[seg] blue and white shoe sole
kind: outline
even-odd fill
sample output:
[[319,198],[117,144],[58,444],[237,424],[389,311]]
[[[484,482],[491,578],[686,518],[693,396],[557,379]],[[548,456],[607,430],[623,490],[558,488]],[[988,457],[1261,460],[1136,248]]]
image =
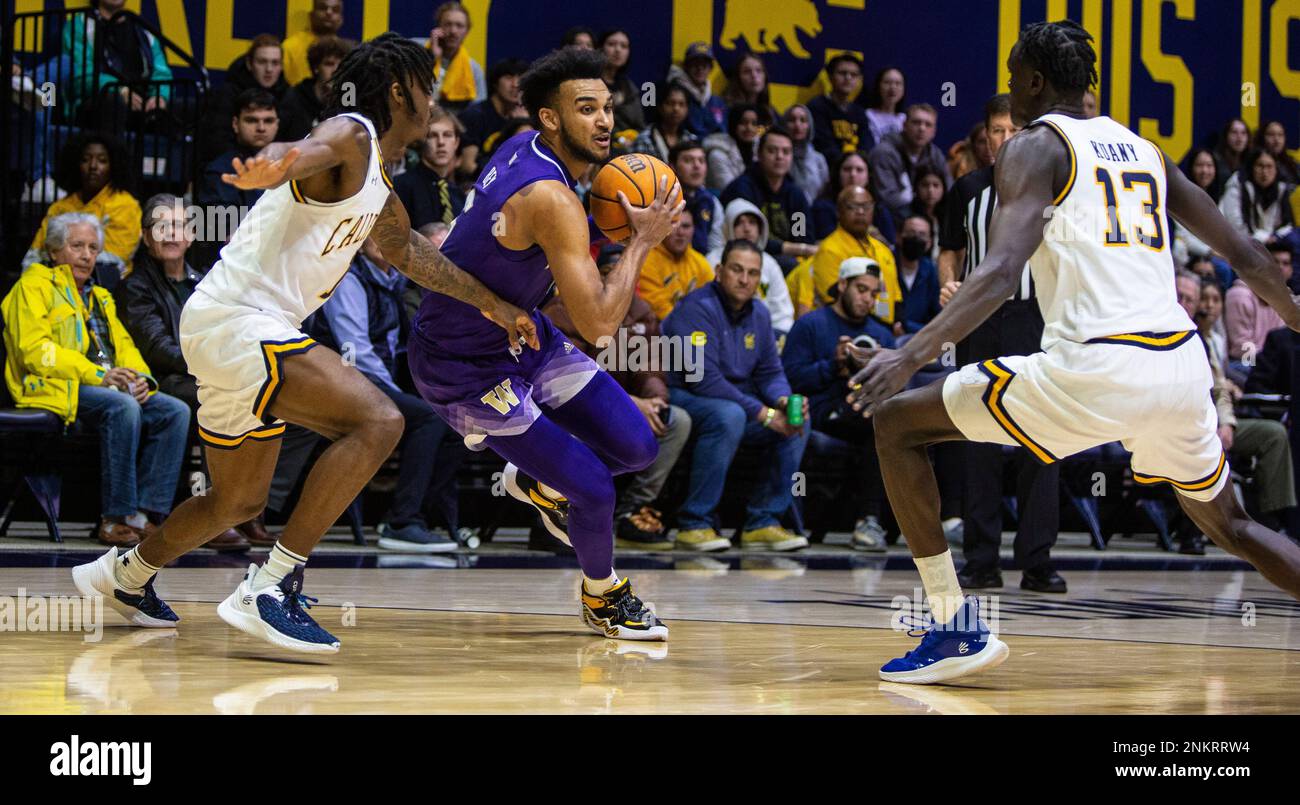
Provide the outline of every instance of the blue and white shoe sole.
[[890,682],[913,684],[933,684],[947,682],[993,669],[1002,664],[1009,655],[1009,646],[991,635],[983,651],[968,657],[952,657],[941,660],[926,667],[912,671],[894,672],[879,671],[880,679]]
[[377,543],[379,548],[396,552],[429,554],[434,553],[444,553],[453,552],[460,547],[459,543],[452,541],[444,543],[422,543],[407,541],[381,536]]
[[322,644],[298,640],[281,633],[264,622],[261,618],[240,609],[238,604],[239,588],[219,604],[217,610],[219,617],[228,624],[247,634],[284,649],[305,653],[322,654],[338,653],[340,647],[340,643]]
[[581,621],[593,631],[600,635],[611,639],[645,641],[667,641],[669,632],[667,625],[660,624],[645,630],[638,630],[616,625],[609,625],[606,621],[596,618],[586,606],[581,606]]
[[116,548],[110,548],[108,552],[95,561],[74,567],[72,573],[74,583],[80,593],[87,598],[102,597],[105,603],[132,625],[147,628],[177,628],[178,621],[164,620],[153,617],[133,607],[118,600],[113,593],[117,588],[114,582],[112,564],[116,559]]

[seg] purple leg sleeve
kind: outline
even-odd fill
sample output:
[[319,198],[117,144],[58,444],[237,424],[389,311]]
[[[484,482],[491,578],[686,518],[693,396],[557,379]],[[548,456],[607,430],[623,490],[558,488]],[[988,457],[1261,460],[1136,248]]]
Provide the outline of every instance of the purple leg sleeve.
[[613,548],[614,474],[639,470],[652,463],[657,453],[657,443],[644,417],[623,391],[606,373],[600,373],[575,397],[538,418],[523,435],[503,437],[489,436],[484,444],[534,478],[562,493],[569,501],[568,533],[584,574],[590,578],[606,578],[611,574]]

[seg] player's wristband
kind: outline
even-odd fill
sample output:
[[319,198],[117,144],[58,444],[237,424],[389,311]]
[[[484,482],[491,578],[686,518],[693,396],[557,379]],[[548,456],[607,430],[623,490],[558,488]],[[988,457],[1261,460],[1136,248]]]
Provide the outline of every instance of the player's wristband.
[[774,418],[776,412],[774,408],[768,407],[767,412],[765,418],[763,422],[763,427],[769,427]]

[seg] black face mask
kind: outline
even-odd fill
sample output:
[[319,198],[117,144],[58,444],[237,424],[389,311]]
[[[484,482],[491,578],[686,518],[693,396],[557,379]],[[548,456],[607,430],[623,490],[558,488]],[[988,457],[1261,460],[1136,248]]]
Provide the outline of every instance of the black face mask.
[[918,259],[926,254],[929,251],[927,242],[923,239],[915,237],[904,237],[902,241],[900,249],[903,256],[909,261]]

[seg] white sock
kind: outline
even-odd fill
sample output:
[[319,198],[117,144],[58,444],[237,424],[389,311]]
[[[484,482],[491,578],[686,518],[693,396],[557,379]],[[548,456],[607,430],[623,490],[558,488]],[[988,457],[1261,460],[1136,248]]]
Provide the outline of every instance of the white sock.
[[946,549],[943,553],[928,557],[913,557],[920,574],[933,615],[935,625],[942,625],[951,622],[963,603],[964,598],[957,577],[951,552]]
[[266,561],[259,569],[254,577],[253,588],[258,589],[277,584],[293,571],[295,565],[307,563],[307,558],[299,555],[285,548],[278,540],[271,550]]
[[138,548],[133,548],[119,556],[113,567],[114,576],[117,583],[126,591],[137,595],[153,575],[161,569],[143,560],[138,554]]
[[143,513],[137,512],[124,518],[124,523],[127,525],[137,529],[143,529],[148,522],[147,518]]
[[594,579],[584,576],[583,586],[585,591],[592,595],[601,595],[611,589],[618,584],[620,580],[616,573],[612,573],[607,579]]

